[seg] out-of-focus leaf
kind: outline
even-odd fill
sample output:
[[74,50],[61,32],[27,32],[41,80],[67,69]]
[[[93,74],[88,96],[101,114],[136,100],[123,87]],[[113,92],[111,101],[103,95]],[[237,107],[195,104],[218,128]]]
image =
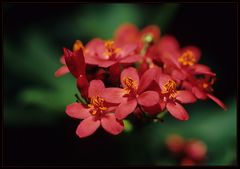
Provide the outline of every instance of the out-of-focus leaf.
[[66,19],[66,23],[61,22],[61,29],[59,29],[60,24],[56,27],[56,31],[62,34],[63,36],[67,34],[75,37],[90,37],[92,38],[97,37],[105,39],[109,39],[112,38],[113,33],[117,27],[126,22],[131,23],[138,25],[140,21],[140,17],[138,9],[135,4],[104,4],[86,5],[85,3],[85,10],[83,11],[80,10],[76,12],[74,16],[70,16]]

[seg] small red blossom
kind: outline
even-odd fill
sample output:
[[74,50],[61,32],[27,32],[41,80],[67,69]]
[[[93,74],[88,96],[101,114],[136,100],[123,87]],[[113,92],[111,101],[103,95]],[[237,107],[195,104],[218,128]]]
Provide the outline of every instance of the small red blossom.
[[116,119],[114,112],[116,108],[116,105],[106,102],[104,98],[103,99],[102,94],[106,92],[105,87],[102,81],[98,80],[94,80],[90,82],[90,85],[88,91],[88,97],[91,99],[90,104],[86,105],[85,105],[78,103],[74,103],[67,106],[66,110],[66,114],[74,118],[83,119],[77,128],[76,133],[80,138],[86,137],[92,134],[98,129],[100,125],[108,132],[114,135],[116,135],[122,132],[124,128],[123,123],[123,122]]
[[111,102],[115,102],[120,103],[116,110],[116,116],[118,119],[122,119],[126,118],[129,114],[133,112],[137,106],[137,103],[138,105],[147,107],[152,106],[158,103],[159,99],[159,96],[157,92],[148,90],[149,91],[145,91],[145,90],[151,82],[150,78],[147,76],[143,75],[141,79],[139,79],[139,77],[138,73],[136,69],[132,67],[131,67],[124,69],[121,74],[121,84],[123,88],[124,89],[119,89],[115,90],[111,89],[108,89],[111,94],[107,96],[105,96],[108,101]]
[[94,65],[99,65],[97,66],[106,68],[111,66],[117,63],[133,63],[139,60],[141,56],[135,53],[135,49],[137,48],[137,45],[133,43],[129,44],[124,44],[126,45],[120,46],[116,45],[114,41],[104,41],[100,39],[93,39],[93,40],[89,42],[86,46],[86,50],[85,52],[86,58],[86,63]]
[[166,106],[167,110],[169,111],[171,115],[180,120],[188,120],[189,117],[187,112],[186,111],[181,105],[182,104],[188,103],[192,103],[196,101],[196,99],[194,95],[190,92],[187,90],[177,90],[177,85],[175,81],[168,75],[164,74],[161,74],[159,78],[159,85],[161,89],[160,98],[160,102],[164,103],[160,105],[162,105]]

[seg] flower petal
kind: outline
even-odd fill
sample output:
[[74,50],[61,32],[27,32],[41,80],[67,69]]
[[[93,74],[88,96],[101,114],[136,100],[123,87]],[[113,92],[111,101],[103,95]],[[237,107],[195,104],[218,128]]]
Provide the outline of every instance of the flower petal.
[[153,91],[147,91],[141,94],[140,95],[137,99],[137,100],[139,104],[147,107],[152,106],[158,103],[159,101],[159,94],[157,92]]
[[140,57],[142,56],[138,55],[133,54],[135,55],[130,55],[125,57],[120,60],[120,63],[133,63],[138,61],[142,58]]
[[121,103],[123,95],[125,94],[124,89],[118,88],[105,88],[102,93],[101,96],[102,97],[106,100],[105,101],[112,103]]
[[172,78],[178,80],[185,80],[186,79],[186,75],[181,71],[178,69],[174,69],[171,74]]
[[211,72],[210,68],[204,65],[200,64],[196,64],[191,67],[193,70],[194,74],[205,74],[213,76],[216,76],[216,74],[212,72]]
[[136,81],[138,87],[139,85],[139,76],[137,71],[136,68],[130,67],[125,69],[124,69],[121,74],[121,83],[123,87],[127,87],[126,86],[124,82],[124,79],[128,77],[132,78],[135,82]]
[[70,72],[77,78],[81,75],[85,75],[86,67],[83,51],[82,49],[72,52],[69,50],[65,48],[64,49],[64,55],[66,63],[66,65],[67,65]]
[[117,119],[121,120],[128,116],[130,114],[134,111],[137,105],[137,103],[136,99],[127,100],[127,99],[121,103],[117,108],[115,114]]
[[82,104],[78,103],[73,103],[71,104],[66,107],[66,111],[65,111],[68,116],[79,119],[84,119],[89,117],[90,116],[92,115],[89,113],[89,109],[85,108]]
[[138,92],[140,93],[146,89],[156,77],[161,76],[158,74],[160,74],[162,70],[158,67],[155,67],[151,68],[147,70],[144,73],[141,77],[140,81],[139,88]]
[[103,118],[102,116],[101,123],[102,127],[108,132],[114,135],[116,135],[122,132],[124,128],[123,122],[116,119],[115,114],[111,113],[106,114]]
[[92,116],[90,117],[89,117],[85,119],[81,122],[80,123],[77,128],[76,133],[80,138],[83,138],[89,136],[95,132],[97,130],[100,125],[100,120],[94,120],[96,119]]
[[159,81],[159,85],[162,91],[163,89],[164,91],[164,87],[163,86],[170,80],[172,80],[171,76],[170,76],[166,74],[163,73],[159,75],[159,79],[158,83]]
[[59,77],[69,72],[69,70],[67,66],[63,66],[61,67],[55,72],[55,76],[58,77]]
[[196,101],[196,97],[192,94],[192,92],[185,90],[179,90],[178,92],[177,90],[176,99],[178,100],[182,103],[192,103]]
[[122,47],[120,52],[119,55],[123,58],[128,55],[132,53],[137,47],[137,44],[133,43],[128,43],[130,44],[125,45]]
[[124,24],[119,27],[116,31],[114,35],[114,37],[116,44],[120,45],[128,43],[135,42],[136,40],[136,38],[138,34],[138,29],[135,25],[127,23],[128,24]]
[[208,93],[207,92],[207,96],[221,107],[226,111],[227,109],[224,103],[214,96]]
[[192,92],[198,99],[202,99],[203,100],[207,98],[207,96],[205,92],[196,87],[192,87]]
[[180,120],[188,120],[189,118],[189,116],[185,109],[178,103],[176,102],[174,103],[169,103],[166,105],[167,109],[170,113],[171,115]]
[[104,83],[100,80],[92,80],[90,83],[89,87],[88,94],[89,97],[100,96],[105,88]]

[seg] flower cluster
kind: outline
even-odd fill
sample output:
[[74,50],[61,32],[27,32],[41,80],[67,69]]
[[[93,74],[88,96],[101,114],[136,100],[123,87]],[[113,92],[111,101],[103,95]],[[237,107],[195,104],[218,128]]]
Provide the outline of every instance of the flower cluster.
[[202,141],[198,139],[185,139],[181,136],[177,134],[172,134],[168,136],[166,140],[166,146],[169,152],[174,155],[180,160],[180,165],[185,166],[201,165],[206,159],[207,155],[207,145]]
[[83,119],[78,127],[76,132],[79,137],[86,137],[93,134],[100,125],[108,132],[114,135],[121,133],[124,129],[123,120],[132,114],[139,118],[147,116],[154,119],[163,113],[167,111],[174,117],[180,120],[188,120],[189,116],[182,104],[194,103],[198,99],[205,100],[208,98],[215,102],[224,109],[226,109],[225,105],[217,98],[212,94],[213,90],[212,86],[216,79],[216,74],[208,67],[199,63],[201,52],[196,46],[188,46],[181,48],[177,40],[172,36],[168,35],[160,36],[160,31],[159,27],[152,25],[146,27],[142,30],[131,24],[124,24],[117,29],[111,40],[105,40],[98,38],[93,39],[85,45],[78,39],[74,44],[72,50],[66,48],[62,49],[64,53],[60,60],[63,66],[55,72],[55,76],[59,77],[69,72],[76,78],[76,85],[82,97],[78,101],[67,106],[66,110],[66,114],[74,118]]

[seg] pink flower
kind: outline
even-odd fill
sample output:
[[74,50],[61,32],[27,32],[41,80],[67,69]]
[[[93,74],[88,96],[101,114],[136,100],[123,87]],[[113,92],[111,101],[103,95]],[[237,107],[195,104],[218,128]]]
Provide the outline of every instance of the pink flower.
[[104,41],[100,39],[94,39],[86,45],[86,49],[85,54],[86,63],[94,65],[99,65],[97,66],[106,68],[117,63],[133,63],[139,60],[141,56],[135,53],[135,49],[137,48],[137,45],[132,43],[130,44],[124,44],[123,46],[119,46],[114,43],[114,41]]
[[188,120],[189,117],[188,114],[184,108],[181,104],[190,103],[192,103],[196,101],[196,99],[192,93],[190,91],[186,90],[177,90],[177,85],[175,81],[168,75],[164,74],[161,74],[159,80],[159,85],[161,89],[160,98],[161,105],[164,105],[170,113],[171,115],[180,120]]
[[66,110],[66,114],[74,118],[83,119],[80,123],[78,127],[77,126],[76,134],[81,138],[89,136],[95,132],[100,126],[100,125],[108,132],[114,135],[116,135],[122,132],[124,128],[123,123],[122,121],[116,119],[115,114],[113,113],[116,108],[116,104],[112,104],[105,101],[105,100],[102,96],[103,93],[106,93],[106,89],[103,82],[100,80],[92,80],[89,87],[88,91],[89,97],[91,101],[90,102],[87,106],[79,103],[74,103],[67,106]]
[[192,81],[184,81],[183,83],[183,87],[187,89],[193,93],[196,97],[197,98],[203,100],[207,100],[205,99],[209,98],[219,105],[222,108],[226,111],[227,109],[224,103],[213,95],[212,94],[213,90],[212,85],[213,85],[215,81],[215,77],[209,76],[204,76],[204,78],[197,78],[195,77],[190,80]]
[[108,91],[107,94],[103,94],[108,102],[116,103],[120,103],[120,104],[116,109],[116,117],[119,119],[123,119],[133,112],[137,106],[137,103],[138,105],[147,107],[152,106],[158,103],[159,101],[159,96],[157,92],[153,91],[145,91],[145,90],[150,84],[153,80],[153,76],[149,76],[150,71],[153,69],[149,69],[149,70],[145,72],[145,76],[144,74],[140,80],[136,69],[132,67],[128,68],[124,69],[121,74],[121,84],[123,88],[124,89],[114,88],[109,88],[105,91]]

